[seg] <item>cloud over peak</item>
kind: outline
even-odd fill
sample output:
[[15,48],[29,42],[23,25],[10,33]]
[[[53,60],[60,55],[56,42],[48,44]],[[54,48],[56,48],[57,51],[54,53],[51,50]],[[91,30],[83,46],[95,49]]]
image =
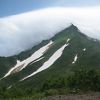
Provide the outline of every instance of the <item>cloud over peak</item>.
[[15,15],[3,18],[0,19],[0,56],[10,56],[21,52],[32,47],[43,40],[51,38],[53,36],[58,32],[62,30],[70,25],[70,23],[72,23],[80,29],[80,31],[81,31],[87,35],[94,38],[100,39],[100,27],[99,29],[100,23],[100,16],[99,11],[100,13],[100,7],[93,7],[89,8],[50,8],[34,11],[17,15]]

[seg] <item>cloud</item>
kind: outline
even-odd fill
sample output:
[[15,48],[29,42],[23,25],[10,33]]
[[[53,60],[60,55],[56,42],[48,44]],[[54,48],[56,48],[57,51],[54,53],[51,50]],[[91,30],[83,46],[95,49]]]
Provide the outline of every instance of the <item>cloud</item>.
[[58,32],[67,27],[72,23],[77,26],[80,30],[81,31],[87,35],[94,38],[100,39],[100,12],[100,7],[90,7],[92,8],[86,7],[88,8],[50,8],[34,11],[17,15],[15,15],[3,18],[0,19],[0,56],[9,56],[20,53],[20,52],[28,49],[39,43],[43,40],[48,39],[52,37]]

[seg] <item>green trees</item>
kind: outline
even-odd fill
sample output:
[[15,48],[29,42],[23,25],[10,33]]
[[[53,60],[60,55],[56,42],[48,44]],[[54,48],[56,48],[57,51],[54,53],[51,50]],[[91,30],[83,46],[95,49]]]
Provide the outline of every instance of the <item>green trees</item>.
[[14,98],[29,97],[35,98],[44,97],[50,95],[62,94],[71,93],[69,92],[74,93],[88,91],[100,91],[100,73],[99,73],[95,70],[86,70],[80,69],[82,70],[77,70],[73,72],[73,75],[72,73],[68,76],[61,76],[55,77],[51,79],[45,80],[41,87],[41,90],[40,87],[35,91],[36,90],[28,88],[23,91],[23,89],[16,87],[14,87],[14,85],[12,89],[8,89],[4,87],[2,88],[0,88],[0,99],[3,98],[1,99],[10,98]]
[[45,81],[43,85],[42,86],[42,92],[46,92],[47,94],[48,90],[50,93],[52,88],[52,92],[51,94],[53,93],[53,89],[55,93],[55,90],[59,92],[57,93],[60,93],[59,90],[62,90],[62,93],[66,93],[64,92],[65,90],[67,94],[69,92],[76,93],[82,91],[80,92],[89,91],[100,91],[100,73],[99,73],[95,70],[91,70],[79,69],[81,70],[77,70],[72,73],[74,74],[72,74],[67,77],[68,76],[64,77],[59,77],[52,80]]
[[65,81],[66,80],[62,77],[58,77],[52,80],[46,80],[42,86],[42,88],[40,88],[44,91],[45,90],[51,89],[55,89],[64,88],[66,84]]
[[73,75],[69,76],[67,83],[68,87],[70,87],[70,89],[76,89],[83,90],[96,91],[100,91],[100,77],[99,73],[95,70],[77,70],[79,71],[75,71]]

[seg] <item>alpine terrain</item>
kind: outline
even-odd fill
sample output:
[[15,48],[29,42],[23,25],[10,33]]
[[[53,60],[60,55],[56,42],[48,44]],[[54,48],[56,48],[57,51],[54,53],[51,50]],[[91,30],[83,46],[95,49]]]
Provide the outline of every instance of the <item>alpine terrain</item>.
[[82,91],[100,91],[100,73],[100,41],[89,37],[83,34],[77,27],[72,24],[72,25],[58,33],[53,37],[51,39],[45,40],[44,40],[39,44],[35,46],[29,50],[21,52],[20,54],[8,57],[0,57],[0,98],[15,98],[20,97],[33,96],[34,100],[36,100],[36,98],[42,97],[50,95],[60,94],[71,93],[76,93]]

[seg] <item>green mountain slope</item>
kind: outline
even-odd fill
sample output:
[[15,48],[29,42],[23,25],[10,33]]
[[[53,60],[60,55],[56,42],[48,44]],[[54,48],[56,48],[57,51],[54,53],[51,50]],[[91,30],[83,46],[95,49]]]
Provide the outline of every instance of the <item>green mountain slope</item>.
[[[37,62],[29,64],[22,70],[16,73],[13,73],[7,77],[4,78],[0,80],[0,86],[8,88],[10,86],[12,86],[11,89],[16,86],[18,89],[18,87],[24,89],[26,88],[39,89],[44,82],[49,79],[50,80],[52,80],[56,78],[57,77],[67,77],[73,73],[73,71],[77,70],[78,69],[93,69],[100,70],[100,43],[99,41],[88,37],[79,31],[78,28],[73,25],[72,25],[68,28],[67,28],[64,30],[55,35],[54,37],[49,40],[44,41],[31,49],[14,56],[6,58],[0,58],[0,77],[2,78],[9,70],[11,68],[16,64],[16,60],[18,59],[22,61],[25,59],[27,59],[29,57],[36,51],[40,48],[46,45],[51,39],[53,42],[53,43],[51,47],[44,53],[42,57],[44,57],[44,58]],[[69,44],[64,50],[63,53],[60,58],[56,61],[47,69],[27,79],[23,81],[20,81],[20,80],[34,72],[46,62],[61,46],[65,44],[68,39],[70,39]],[[75,63],[71,63],[73,62],[76,55],[78,57],[76,62]]]

